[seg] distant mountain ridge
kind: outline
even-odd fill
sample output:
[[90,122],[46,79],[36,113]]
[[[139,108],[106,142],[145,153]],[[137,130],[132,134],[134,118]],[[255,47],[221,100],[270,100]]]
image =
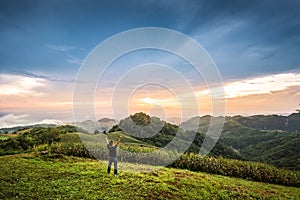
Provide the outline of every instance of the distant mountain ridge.
[[34,125],[18,126],[7,128],[0,128],[0,134],[8,134],[23,130],[36,127],[54,127],[58,125],[56,124],[34,124]]
[[[300,133],[300,113],[293,113],[288,116],[276,115],[263,115],[241,116],[239,115],[231,117],[226,117],[226,121],[228,119],[232,119],[236,121],[242,125],[247,127],[256,129],[261,130],[275,130],[288,131],[293,132]],[[204,115],[206,116],[199,117],[199,116],[191,118],[185,121],[180,124],[182,126],[192,126],[193,123],[200,123],[199,126],[202,127],[209,124],[210,121],[213,117],[209,115]]]
[[[96,130],[101,132],[110,130],[117,122],[116,120],[108,118],[102,118],[97,121],[87,120],[79,122],[66,122],[59,125],[61,125],[66,124],[64,125],[70,124],[68,125],[73,125],[79,128],[79,131],[87,132],[92,134]],[[18,131],[35,127],[51,127],[60,126],[57,124],[36,124],[32,125],[18,126],[7,128],[0,128],[0,134],[4,134],[17,132]]]
[[294,113],[288,116],[272,115],[256,115],[247,117],[239,116],[235,116],[234,119],[243,125],[249,127],[261,130],[281,130],[286,131],[299,132],[300,134],[300,113]]
[[95,131],[100,132],[106,131],[106,132],[110,130],[117,122],[116,120],[108,118],[102,118],[97,121],[87,120],[85,121],[72,123],[72,125],[76,126],[84,130],[85,130],[90,133],[94,133]]
[[98,122],[103,123],[108,123],[112,122],[116,123],[116,120],[108,118],[100,118],[102,119],[98,120]]

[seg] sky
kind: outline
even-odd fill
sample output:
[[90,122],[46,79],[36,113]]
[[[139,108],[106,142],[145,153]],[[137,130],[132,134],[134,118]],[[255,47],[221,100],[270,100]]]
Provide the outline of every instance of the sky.
[[[129,1],[55,0],[51,1],[33,0],[24,1],[18,0],[0,0],[0,128],[35,123],[54,123],[64,121],[73,121],[73,91],[79,69],[86,58],[97,45],[116,34],[135,28],[150,27],[159,27],[174,30],[184,34],[196,41],[202,46],[215,64],[223,79],[226,103],[226,115],[281,114],[286,115],[293,112],[300,106],[300,56],[300,0],[257,0],[249,1],[227,0],[222,1],[208,0],[195,1],[191,0],[173,1],[169,0]],[[158,50],[145,49],[124,55],[111,64],[101,79],[95,92],[95,118],[108,117],[117,118],[112,108],[116,103],[112,100],[116,87],[122,78],[137,66],[149,63],[159,63],[171,67],[188,81],[196,96],[199,115],[211,114],[212,98],[205,83],[205,78],[195,71],[191,65],[177,56]],[[131,94],[126,108],[129,114],[142,111],[168,119],[182,117],[182,106],[185,102],[180,101],[175,91],[182,87],[182,83],[176,77],[170,78],[167,72],[156,71],[157,76],[152,73],[153,68],[149,65],[138,78],[142,79],[151,78],[155,83],[163,79],[168,86],[148,84],[141,87],[135,87],[134,82],[123,84],[121,93],[125,91]],[[185,118],[193,116],[194,104],[186,110]],[[89,116],[83,116],[80,120],[89,119]],[[119,48],[117,44],[113,48]]]

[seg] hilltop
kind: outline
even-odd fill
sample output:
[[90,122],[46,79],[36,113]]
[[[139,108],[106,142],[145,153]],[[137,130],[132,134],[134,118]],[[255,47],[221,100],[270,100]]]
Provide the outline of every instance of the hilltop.
[[106,174],[106,164],[98,161],[89,159],[64,156],[59,159],[45,159],[31,155],[18,155],[16,156],[4,156],[0,157],[0,199],[7,199],[17,198],[26,199],[51,199],[55,198],[78,199],[112,199],[116,198],[129,199],[236,199],[299,199],[300,190],[299,188],[274,185],[215,175],[198,172],[197,173],[184,170],[164,168],[159,169],[151,166],[141,165],[138,167],[151,169],[151,171],[143,173],[136,173],[132,171],[125,171],[122,169],[135,169],[136,165],[120,162],[120,175],[116,177]]

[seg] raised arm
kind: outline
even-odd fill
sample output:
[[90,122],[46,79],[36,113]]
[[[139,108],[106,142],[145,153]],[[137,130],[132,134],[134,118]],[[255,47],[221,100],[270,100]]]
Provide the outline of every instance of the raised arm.
[[108,137],[106,134],[106,144],[108,145],[109,144]]
[[119,136],[119,137],[115,145],[116,146],[118,146],[120,144],[122,137],[123,136]]

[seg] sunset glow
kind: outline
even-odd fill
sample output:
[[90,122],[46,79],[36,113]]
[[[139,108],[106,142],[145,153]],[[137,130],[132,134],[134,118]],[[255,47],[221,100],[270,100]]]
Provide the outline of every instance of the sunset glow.
[[[49,121],[74,121],[73,105],[90,104],[94,110],[93,116],[97,118],[108,117],[117,119],[140,111],[166,118],[191,118],[196,111],[201,115],[212,114],[214,97],[223,100],[222,90],[226,96],[226,115],[278,114],[287,115],[299,108],[300,92],[299,44],[298,13],[296,1],[284,4],[268,6],[269,3],[245,2],[228,6],[226,2],[220,1],[215,5],[209,1],[201,3],[197,1],[165,1],[154,3],[140,1],[137,7],[136,2],[106,2],[98,1],[95,5],[74,1],[71,6],[66,2],[57,3],[50,1],[39,3],[35,1],[21,1],[16,4],[7,0],[0,5],[1,18],[5,23],[0,23],[0,127]],[[93,58],[98,61],[108,60],[109,64],[101,75],[97,70],[103,65],[95,65],[95,70],[88,74],[86,82],[76,81],[88,57],[95,48],[117,34],[144,27],[157,27],[177,32],[197,42],[214,64],[218,75],[223,82],[223,87],[219,84],[211,83],[210,89],[208,82],[212,80],[203,75],[210,75],[212,71],[206,64],[193,61],[202,57],[194,52],[185,42],[173,41],[170,36],[158,45],[172,45],[176,51],[191,54],[191,62],[171,51],[146,47],[130,51],[115,58],[113,54],[128,46],[115,42],[110,49],[101,52],[102,60],[98,55]],[[74,102],[74,83],[87,87],[79,94],[83,97],[87,97],[87,90],[91,91],[93,99],[86,102]],[[155,43],[162,35],[150,34],[146,38]],[[133,36],[128,42],[129,46],[140,42]],[[86,86],[92,76],[97,84],[91,87]],[[92,116],[83,114],[79,120],[87,120]],[[183,98],[192,94],[195,102]],[[197,71],[192,64],[199,64],[201,70]],[[120,115],[114,116],[120,110]]]
[[[300,74],[294,73],[288,73],[286,74],[279,74],[248,78],[243,80],[237,80],[230,82],[225,82],[224,87],[227,105],[226,109],[228,114],[233,115],[241,113],[241,110],[246,114],[270,113],[275,112],[284,113],[293,112],[295,106],[300,98]],[[64,87],[61,87],[62,83],[40,78],[29,77],[17,75],[1,75],[0,84],[1,110],[5,112],[13,111],[34,112],[63,112],[68,114],[61,115],[71,121],[72,115],[72,83],[63,83]],[[164,114],[167,118],[176,117],[181,114],[181,103],[188,103],[186,102],[180,102],[169,92],[164,89],[151,91],[151,89],[147,88],[135,94],[130,100],[129,107],[130,112],[128,114],[141,111],[150,113],[152,109],[159,107],[164,110]],[[211,96],[210,91],[198,89],[195,85],[194,89],[198,101],[199,113],[203,114],[211,114]],[[106,90],[107,96],[99,101],[95,99],[95,106],[97,115],[102,116],[109,116],[111,111],[111,95],[107,95],[114,90],[107,88]],[[143,96],[147,93],[152,96]],[[28,116],[21,115],[23,118]]]

